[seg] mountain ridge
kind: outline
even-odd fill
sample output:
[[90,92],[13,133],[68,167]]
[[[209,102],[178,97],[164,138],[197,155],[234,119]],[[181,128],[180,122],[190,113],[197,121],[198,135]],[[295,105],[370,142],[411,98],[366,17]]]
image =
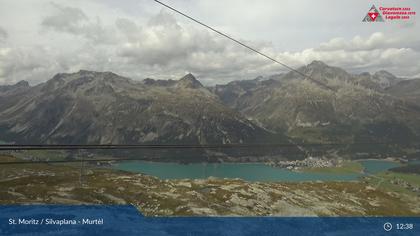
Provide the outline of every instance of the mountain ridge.
[[332,67],[320,61],[315,61],[298,69],[315,80],[335,89],[331,91],[302,77],[296,72],[274,75],[266,78],[261,77],[251,80],[234,81],[227,84],[204,87],[198,79],[190,73],[177,80],[158,80],[147,78],[142,81],[138,81],[109,72],[100,72],[81,70],[75,73],[60,73],[43,83],[32,87],[26,82],[10,86],[0,86],[0,140],[31,143],[66,144],[132,144],[136,143],[183,144],[213,144],[283,142],[288,143],[290,139],[300,142],[318,143],[341,142],[349,143],[366,142],[408,143],[400,146],[404,149],[420,137],[420,107],[398,95],[405,92],[392,93],[392,87],[405,82],[386,71],[371,73],[351,74],[338,67]]
[[295,72],[290,72],[274,80],[269,80],[264,83],[259,83],[254,80],[229,83],[225,85],[216,85],[212,91],[217,94],[225,104],[260,124],[267,129],[285,133],[287,136],[309,142],[346,142],[350,143],[369,142],[412,143],[418,140],[420,132],[420,107],[415,104],[408,104],[404,98],[392,95],[376,80],[380,76],[387,76],[395,81],[399,80],[388,72],[382,71],[372,75],[364,73],[358,75],[351,74],[340,68],[331,66],[319,61],[315,61],[297,70],[304,73],[313,79],[335,89],[332,91],[309,81]]
[[22,137],[26,142],[53,143],[139,143],[149,142],[168,143],[172,142],[197,143],[239,143],[249,141],[265,131],[241,116],[241,114],[226,107],[219,101],[217,97],[202,87],[197,87],[196,83],[189,78],[180,81],[183,86],[160,86],[148,85],[108,72],[80,71],[76,73],[57,74],[50,80],[42,84],[32,87],[27,93],[27,97],[16,101],[12,104],[5,102],[10,96],[0,97],[0,128],[13,137]]

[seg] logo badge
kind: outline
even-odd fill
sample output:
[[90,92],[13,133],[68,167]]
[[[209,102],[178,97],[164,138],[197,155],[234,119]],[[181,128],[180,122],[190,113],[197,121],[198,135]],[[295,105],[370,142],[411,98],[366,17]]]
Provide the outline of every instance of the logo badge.
[[364,16],[363,22],[382,22],[384,21],[381,14],[380,13],[375,6],[376,5],[372,5],[372,6],[365,17]]

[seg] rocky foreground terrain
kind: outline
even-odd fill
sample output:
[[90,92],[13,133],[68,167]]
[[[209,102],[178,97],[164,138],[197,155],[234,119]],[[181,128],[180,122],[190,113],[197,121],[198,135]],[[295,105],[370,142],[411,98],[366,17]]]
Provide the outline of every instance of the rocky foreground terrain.
[[410,192],[400,191],[390,191],[378,187],[378,183],[367,180],[359,182],[310,182],[288,183],[282,182],[274,183],[248,182],[237,179],[176,180],[162,180],[149,176],[105,169],[99,169],[95,168],[86,170],[81,180],[78,166],[37,164],[39,165],[30,165],[8,165],[0,170],[0,204],[37,204],[41,203],[62,204],[133,204],[144,214],[149,216],[188,215],[241,215],[245,216],[260,215],[301,216],[346,216],[415,215],[420,216],[420,196]]

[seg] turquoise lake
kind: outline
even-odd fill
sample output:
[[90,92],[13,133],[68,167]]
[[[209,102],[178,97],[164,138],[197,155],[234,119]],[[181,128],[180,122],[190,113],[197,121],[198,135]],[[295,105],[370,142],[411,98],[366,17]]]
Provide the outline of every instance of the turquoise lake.
[[360,161],[364,168],[364,172],[368,174],[375,174],[392,168],[400,166],[398,163],[389,161],[373,160],[363,160],[365,161]]
[[[228,178],[238,178],[250,181],[287,181],[291,182],[306,181],[350,181],[355,180],[364,175],[359,173],[349,174],[315,173],[299,172],[269,166],[262,163],[213,163],[209,164],[199,163],[185,165],[185,164],[158,162],[136,161],[127,161],[116,164],[113,168],[136,173],[141,173],[158,177],[162,179],[204,179],[209,177]],[[398,166],[398,163],[379,160],[366,160],[361,162],[365,169],[365,173],[370,174],[374,174]]]

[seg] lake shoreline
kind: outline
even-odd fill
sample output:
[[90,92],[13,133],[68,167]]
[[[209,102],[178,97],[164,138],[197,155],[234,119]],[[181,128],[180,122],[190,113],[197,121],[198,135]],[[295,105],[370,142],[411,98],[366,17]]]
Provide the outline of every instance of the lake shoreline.
[[321,173],[301,172],[289,170],[283,168],[273,167],[263,163],[198,163],[185,165],[185,164],[163,162],[141,161],[136,160],[120,162],[111,166],[112,169],[127,171],[133,173],[141,173],[157,177],[161,179],[206,179],[210,177],[221,178],[238,178],[247,181],[288,181],[292,182],[309,181],[358,181],[362,177],[374,173],[387,170],[400,165],[394,162],[374,159],[376,160],[358,160],[364,167],[364,173]]

